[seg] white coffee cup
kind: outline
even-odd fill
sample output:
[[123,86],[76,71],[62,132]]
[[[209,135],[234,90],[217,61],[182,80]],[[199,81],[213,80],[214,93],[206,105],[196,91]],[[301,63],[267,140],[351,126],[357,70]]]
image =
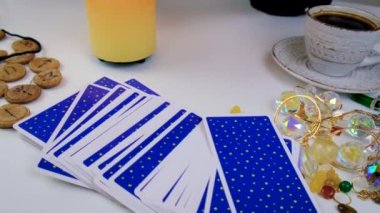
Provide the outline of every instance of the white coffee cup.
[[380,40],[380,18],[370,13],[353,8],[331,5],[315,6],[308,10],[305,28],[305,45],[308,58],[308,65],[314,70],[326,75],[338,77],[349,75],[355,69],[361,66],[365,66],[380,63],[380,56],[369,56],[374,47]]

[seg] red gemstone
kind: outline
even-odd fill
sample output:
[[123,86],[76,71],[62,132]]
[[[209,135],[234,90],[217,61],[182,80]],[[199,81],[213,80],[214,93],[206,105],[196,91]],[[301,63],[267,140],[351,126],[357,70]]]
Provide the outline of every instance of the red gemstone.
[[320,194],[326,199],[332,199],[334,197],[335,193],[335,189],[333,187],[326,185],[322,187]]

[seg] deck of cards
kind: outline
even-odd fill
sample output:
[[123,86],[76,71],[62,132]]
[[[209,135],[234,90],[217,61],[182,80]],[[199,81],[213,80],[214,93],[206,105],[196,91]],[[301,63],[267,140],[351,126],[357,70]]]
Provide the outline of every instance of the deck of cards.
[[291,143],[286,144],[268,116],[231,115],[221,116],[201,116],[162,97],[146,86],[134,79],[121,83],[105,77],[82,89],[56,104],[17,123],[14,127],[17,131],[42,149],[41,161],[36,165],[40,171],[55,178],[97,191],[107,197],[115,200],[134,212],[318,212],[317,207],[291,155]]

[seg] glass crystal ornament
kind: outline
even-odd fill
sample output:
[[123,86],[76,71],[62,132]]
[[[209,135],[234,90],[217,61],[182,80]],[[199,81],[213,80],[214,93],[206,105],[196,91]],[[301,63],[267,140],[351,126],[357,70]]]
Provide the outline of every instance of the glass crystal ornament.
[[316,173],[318,170],[319,166],[317,162],[314,158],[312,154],[311,154],[308,146],[301,146],[300,159],[299,166],[302,173],[305,177],[310,178],[314,177]]
[[317,88],[314,86],[310,84],[306,85],[305,89],[307,92],[308,93],[314,95],[317,93]]
[[305,114],[308,120],[311,121],[316,121],[318,116],[318,111],[317,106],[313,103],[308,101],[304,103],[304,108]]
[[310,97],[314,97],[316,95],[317,91],[316,87],[315,87],[312,85],[309,84],[304,87],[297,86],[294,90],[295,94],[300,95],[306,95]]
[[304,121],[303,120],[292,115],[289,115],[284,118],[280,124],[280,129],[283,134],[289,137],[291,137],[295,139],[299,139],[303,137],[306,133],[307,131],[307,127]]
[[368,182],[369,183],[374,186],[376,187],[380,187],[380,161],[376,161],[371,164],[367,165],[365,169],[365,175]]
[[[296,97],[293,98],[285,103],[281,108],[280,112],[283,114],[288,114],[297,112],[300,108],[301,104],[301,101]],[[283,91],[280,96],[276,101],[276,105],[279,106],[282,102],[288,98],[292,97],[292,96],[296,95],[294,92],[290,91]]]
[[375,128],[375,124],[374,120],[370,117],[366,115],[362,114],[355,113],[348,118],[348,133],[354,137],[363,138],[367,136],[368,136],[368,133],[367,132]]
[[364,153],[363,147],[358,143],[354,142],[348,142],[339,147],[337,155],[336,162],[341,166],[345,168],[350,170],[359,168],[364,164],[366,157]]
[[367,158],[372,158],[372,159],[376,158],[379,152],[379,144],[377,143],[372,143],[371,145],[365,146],[364,151],[365,156],[369,157]]
[[[321,112],[322,118],[325,118],[333,116],[333,112],[327,104],[326,104],[318,98],[319,99],[315,99],[320,101],[317,101],[317,105],[319,109]],[[330,122],[328,118],[327,120]]]
[[340,98],[340,96],[335,92],[331,91],[327,91],[320,94],[319,97],[322,101],[323,102],[330,108],[330,110],[334,112],[340,109],[341,109],[342,105]]

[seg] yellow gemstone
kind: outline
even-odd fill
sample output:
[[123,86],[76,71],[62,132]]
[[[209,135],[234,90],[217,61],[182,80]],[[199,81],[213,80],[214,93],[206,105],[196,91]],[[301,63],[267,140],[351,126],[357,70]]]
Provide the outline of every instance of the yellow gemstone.
[[328,169],[319,169],[309,183],[310,190],[315,193],[319,193],[324,185],[328,185],[336,189],[339,187],[339,184],[341,181],[339,177],[333,168],[329,167]]
[[340,188],[339,187],[339,182],[340,184],[341,180],[339,176],[334,169],[330,169],[327,174],[326,180],[327,182],[328,180],[331,185],[330,186],[336,189]]
[[240,106],[236,105],[234,105],[230,111],[231,114],[236,114],[241,113],[241,111]]
[[310,190],[314,193],[319,193],[323,186],[327,178],[327,173],[328,171],[323,170],[319,170],[312,179],[309,184]]
[[338,147],[329,135],[319,135],[321,136],[316,136],[316,138],[313,144],[311,145],[310,150],[315,160],[320,164],[328,164],[334,162],[337,156],[338,148]]
[[325,181],[325,185],[332,187],[335,189],[337,189],[339,186],[339,182],[337,182],[334,180],[328,179],[328,177]]

